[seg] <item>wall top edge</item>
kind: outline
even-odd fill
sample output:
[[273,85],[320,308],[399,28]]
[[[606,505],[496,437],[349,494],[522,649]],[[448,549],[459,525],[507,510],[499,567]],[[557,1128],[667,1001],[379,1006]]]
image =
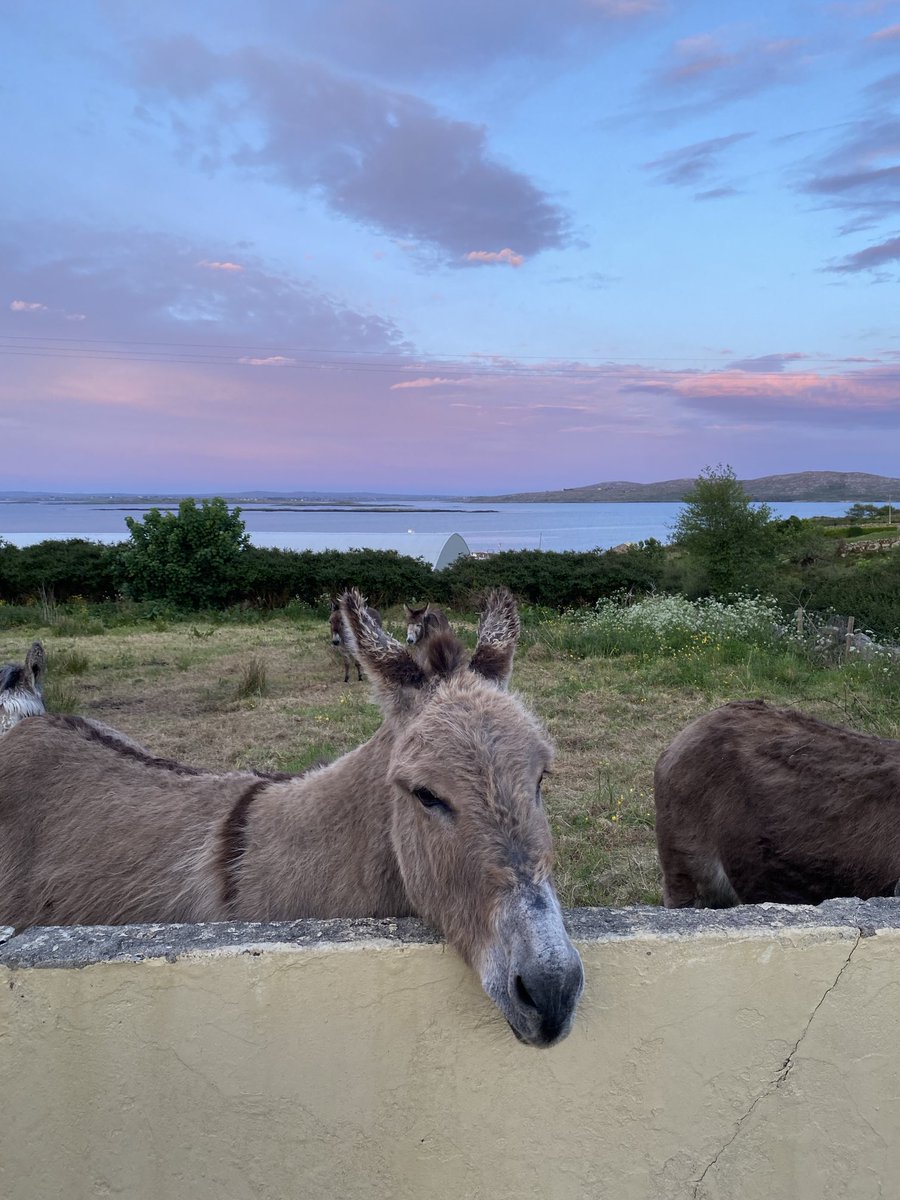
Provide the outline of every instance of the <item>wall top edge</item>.
[[[301,948],[436,944],[442,939],[415,918],[356,918],[278,922],[224,922],[207,924],[35,927],[16,935],[13,929],[0,925],[0,965],[9,968],[76,968],[104,962],[132,962],[163,958],[169,960],[206,955],[257,955],[278,950]],[[780,937],[797,933],[852,938],[900,930],[900,899],[878,898],[865,901],[854,899],[832,899],[816,907],[767,904],[721,909],[667,909],[649,906],[621,908],[585,908],[566,910],[566,922],[571,935],[579,944],[639,939],[709,937]]]

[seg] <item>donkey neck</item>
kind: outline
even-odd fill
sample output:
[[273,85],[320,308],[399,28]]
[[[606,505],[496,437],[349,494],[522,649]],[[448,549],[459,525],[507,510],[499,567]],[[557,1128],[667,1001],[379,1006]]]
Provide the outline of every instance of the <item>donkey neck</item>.
[[391,840],[392,801],[386,773],[394,736],[389,727],[382,726],[368,743],[300,779],[271,783],[260,790],[248,813],[243,852],[235,875],[235,893],[231,915],[237,918],[284,920],[306,917],[404,916],[413,912],[401,878]]

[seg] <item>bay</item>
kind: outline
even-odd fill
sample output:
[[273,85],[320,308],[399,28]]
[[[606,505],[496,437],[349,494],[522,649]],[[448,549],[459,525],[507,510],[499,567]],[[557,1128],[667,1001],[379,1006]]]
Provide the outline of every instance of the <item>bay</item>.
[[[242,517],[253,544],[287,549],[322,548],[325,541],[336,549],[366,546],[366,535],[372,535],[380,546],[389,538],[402,552],[406,535],[461,535],[472,551],[488,552],[523,549],[539,549],[559,551],[603,549],[652,537],[666,542],[682,505],[678,503],[554,503],[463,504],[443,499],[411,501],[401,496],[391,500],[379,496],[379,509],[367,504],[365,510],[345,506],[329,511],[314,511],[303,506],[277,507],[272,504],[241,504]],[[49,539],[81,538],[108,543],[127,539],[126,515],[141,519],[148,507],[127,508],[122,506],[33,501],[0,503],[0,537],[21,547]],[[842,516],[853,501],[775,503],[770,506],[777,517]]]

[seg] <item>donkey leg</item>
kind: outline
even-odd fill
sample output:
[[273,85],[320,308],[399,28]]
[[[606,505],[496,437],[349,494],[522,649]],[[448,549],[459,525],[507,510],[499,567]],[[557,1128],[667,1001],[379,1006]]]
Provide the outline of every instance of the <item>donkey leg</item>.
[[695,882],[688,873],[669,874],[664,872],[662,891],[663,905],[668,908],[692,907],[696,905],[699,898],[698,890]]

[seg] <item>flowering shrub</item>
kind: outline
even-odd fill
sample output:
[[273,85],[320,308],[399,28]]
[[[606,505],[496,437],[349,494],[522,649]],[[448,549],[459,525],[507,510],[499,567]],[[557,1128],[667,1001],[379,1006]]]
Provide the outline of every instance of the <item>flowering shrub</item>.
[[739,642],[744,645],[769,645],[784,635],[783,615],[776,601],[770,597],[735,596],[728,601],[706,598],[692,601],[678,595],[650,596],[628,605],[612,599],[601,599],[591,608],[570,613],[578,631],[588,636],[594,650],[611,654],[631,653],[654,655],[667,651],[676,652],[691,646],[713,646],[720,649],[725,643]]

